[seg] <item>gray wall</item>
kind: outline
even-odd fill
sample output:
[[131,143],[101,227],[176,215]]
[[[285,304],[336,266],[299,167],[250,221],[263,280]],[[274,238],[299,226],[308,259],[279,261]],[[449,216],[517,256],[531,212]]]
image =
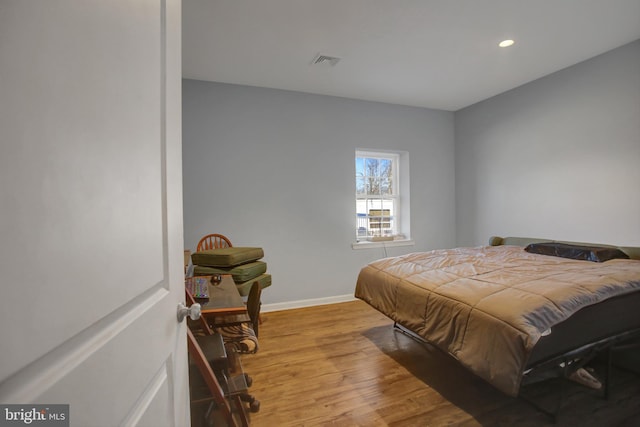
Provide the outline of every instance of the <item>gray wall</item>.
[[383,249],[353,250],[355,200],[354,156],[356,148],[404,150],[409,152],[411,183],[411,229],[415,247],[387,248],[387,255],[455,246],[454,115],[448,112],[277,90],[190,80],[183,80],[183,153],[185,246],[193,250],[202,235],[212,232],[226,234],[236,246],[262,246],[274,284],[263,295],[263,303],[279,303],[352,294],[359,269],[368,262],[385,256]]
[[459,111],[455,113],[457,245],[485,244],[491,235],[528,236],[640,246],[640,40]]

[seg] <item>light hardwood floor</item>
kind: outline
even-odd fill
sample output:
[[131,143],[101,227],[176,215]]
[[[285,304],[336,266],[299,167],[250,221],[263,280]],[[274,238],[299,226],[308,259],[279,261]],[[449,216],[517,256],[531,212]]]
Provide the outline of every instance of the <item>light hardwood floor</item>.
[[[242,356],[245,369],[253,378],[254,383],[250,390],[261,402],[260,412],[251,414],[252,427],[319,426],[552,426],[550,419],[520,399],[508,397],[471,374],[451,358],[394,330],[390,320],[361,301],[350,302],[287,311],[264,313],[259,337],[260,347],[258,354]],[[612,395],[605,401],[593,391],[577,385],[568,384],[566,402],[558,418],[557,426],[640,426],[640,376],[623,371],[614,370]],[[552,381],[531,387],[531,394],[539,396],[549,395],[558,388]]]

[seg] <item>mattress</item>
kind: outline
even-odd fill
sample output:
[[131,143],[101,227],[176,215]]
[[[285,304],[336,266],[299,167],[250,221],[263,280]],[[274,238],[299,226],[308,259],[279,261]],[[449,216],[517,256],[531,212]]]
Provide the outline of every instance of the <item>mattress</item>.
[[410,254],[376,261],[363,268],[358,277],[355,295],[400,324],[454,357],[464,366],[505,393],[514,396],[518,394],[522,377],[538,341],[555,327],[583,309],[615,297],[631,294],[640,291],[640,260],[616,259],[601,263],[568,259],[529,253],[519,246],[485,246],[474,248],[461,248]]

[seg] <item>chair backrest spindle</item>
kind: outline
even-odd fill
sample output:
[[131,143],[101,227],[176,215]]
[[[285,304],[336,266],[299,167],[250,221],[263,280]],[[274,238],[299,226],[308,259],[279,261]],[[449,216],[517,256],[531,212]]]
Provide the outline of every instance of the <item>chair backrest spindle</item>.
[[224,235],[214,233],[202,237],[198,243],[196,251],[199,252],[204,250],[217,249],[223,248],[232,247],[230,240]]

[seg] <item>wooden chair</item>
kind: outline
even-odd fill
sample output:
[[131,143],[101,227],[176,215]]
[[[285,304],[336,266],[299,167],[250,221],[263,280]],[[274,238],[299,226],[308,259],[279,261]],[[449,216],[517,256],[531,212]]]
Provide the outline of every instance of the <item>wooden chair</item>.
[[249,294],[247,298],[247,306],[248,314],[251,320],[252,327],[257,338],[258,337],[260,320],[261,298],[261,288],[259,282],[254,282],[250,290]]
[[[214,328],[223,335],[226,344],[235,348],[235,350],[241,353],[253,353],[257,352],[257,343],[258,331],[260,320],[261,298],[261,288],[259,282],[254,282],[251,287],[246,303],[247,309],[247,314],[220,316],[221,317],[212,318],[210,326]],[[252,344],[249,340],[255,342]]]
[[232,247],[232,243],[230,241],[226,236],[219,234],[210,234],[201,238],[198,243],[196,251],[198,252],[211,249],[216,249],[223,248]]
[[[244,406],[241,402],[247,402],[251,411],[255,412],[259,411],[260,403],[256,398],[247,391],[247,387],[251,386],[252,380],[250,376],[242,372],[241,365],[238,352],[235,345],[229,345],[228,357],[225,359],[227,366],[221,366],[218,364],[215,368],[218,371],[223,371],[228,380],[232,379],[231,373],[233,373],[234,383],[241,384],[234,387],[227,385],[228,397],[233,399],[241,414],[243,421],[247,418]],[[229,334],[225,327],[221,327],[214,330],[208,323],[204,316],[200,316],[198,320],[187,319],[190,332],[196,339],[200,346],[210,367],[214,368],[216,364],[211,359],[212,353],[219,353],[219,351],[211,351],[215,346],[216,339],[224,343],[225,348],[228,344],[225,335]],[[189,306],[195,303],[195,299],[189,291],[185,288],[186,300]],[[231,330],[234,326],[229,327]],[[238,378],[241,374],[242,378]]]
[[[205,382],[218,410],[221,412],[224,419],[229,427],[236,427],[237,425],[234,419],[229,403],[224,396],[224,392],[213,371],[206,357],[191,330],[187,327],[188,350],[190,356],[197,367]],[[246,424],[248,427],[248,420]]]

